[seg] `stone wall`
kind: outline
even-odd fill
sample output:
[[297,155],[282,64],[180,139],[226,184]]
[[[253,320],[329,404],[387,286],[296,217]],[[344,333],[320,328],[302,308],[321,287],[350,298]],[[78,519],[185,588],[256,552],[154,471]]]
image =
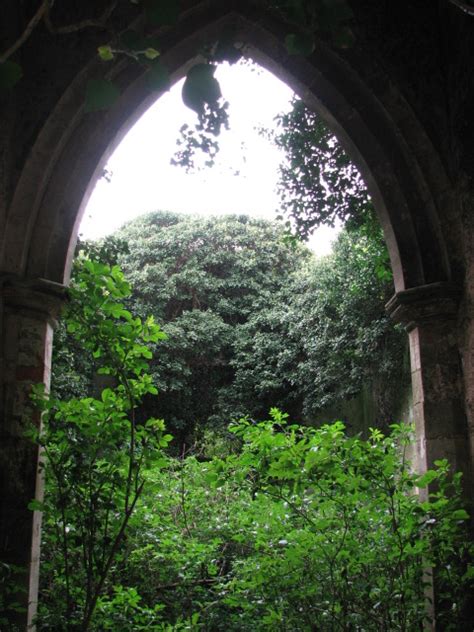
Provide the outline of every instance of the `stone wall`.
[[471,188],[467,187],[463,200],[464,217],[463,228],[463,250],[466,263],[466,271],[464,283],[465,288],[458,321],[460,351],[462,356],[462,365],[464,381],[466,409],[469,430],[471,463],[474,463],[474,180],[470,179]]
[[352,398],[337,403],[318,412],[317,416],[307,421],[312,425],[319,425],[339,420],[343,421],[346,425],[347,430],[350,435],[361,433],[364,438],[369,437],[369,428],[378,428],[385,432],[389,432],[389,423],[414,423],[413,398],[409,370],[407,370],[405,377],[398,385],[396,396],[391,394],[390,401],[390,412],[387,408],[388,402],[384,402],[384,409],[382,413],[380,406],[381,390],[385,389],[383,384],[365,384],[359,393]]

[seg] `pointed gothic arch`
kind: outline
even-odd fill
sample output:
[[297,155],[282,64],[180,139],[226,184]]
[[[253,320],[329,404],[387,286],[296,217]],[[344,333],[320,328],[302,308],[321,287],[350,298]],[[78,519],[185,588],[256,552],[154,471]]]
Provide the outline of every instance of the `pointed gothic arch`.
[[[204,44],[217,40],[222,29],[231,25],[250,56],[289,85],[329,123],[364,176],[384,230],[394,273],[396,293],[388,307],[394,316],[405,325],[410,334],[418,465],[422,469],[440,457],[448,457],[456,469],[464,471],[467,490],[472,493],[467,412],[473,411],[474,333],[470,309],[460,312],[459,305],[472,305],[473,258],[460,252],[463,226],[459,192],[446,172],[447,150],[436,143],[406,97],[406,85],[361,47],[353,51],[340,51],[322,40],[309,58],[289,56],[282,42],[289,27],[251,2],[188,0],[176,27],[162,33],[162,62],[168,67],[173,82],[183,76]],[[27,501],[42,487],[36,475],[36,457],[21,439],[22,419],[35,416],[28,403],[28,389],[33,381],[48,380],[51,351],[52,323],[68,279],[79,222],[92,187],[106,160],[130,126],[159,95],[152,90],[140,66],[122,58],[108,66],[108,73],[121,88],[121,97],[108,111],[84,113],[83,100],[87,81],[98,74],[101,62],[86,55],[61,81],[65,89],[52,90],[22,148],[22,158],[12,171],[1,226],[0,254],[2,351],[1,408],[3,441],[0,457],[6,472],[0,495],[5,520],[0,531],[0,542],[5,560],[29,565],[30,622],[33,616],[39,551],[39,522],[26,509]],[[455,324],[461,315],[463,348]],[[464,382],[460,359],[461,352],[465,357]]]
[[[322,42],[309,59],[289,55],[283,44],[285,25],[254,9],[251,3],[242,3],[238,10],[222,2],[220,13],[204,4],[197,20],[196,12],[180,22],[180,29],[168,36],[162,49],[162,58],[174,82],[183,76],[204,44],[216,41],[224,28],[231,26],[251,57],[283,80],[324,117],[344,145],[366,180],[387,239],[397,290],[438,282],[452,281],[453,266],[446,243],[439,209],[451,204],[448,181],[440,160],[418,120],[397,88],[369,59],[358,59],[353,66]],[[122,58],[108,72],[121,87],[121,98],[106,112],[84,113],[83,96],[88,79],[97,75],[100,61],[94,59],[76,75],[54,107],[32,146],[15,190],[3,239],[1,269],[28,278],[42,277],[61,284],[67,278],[71,255],[79,221],[94,182],[107,158],[130,127],[160,94],[151,88],[142,67]]]

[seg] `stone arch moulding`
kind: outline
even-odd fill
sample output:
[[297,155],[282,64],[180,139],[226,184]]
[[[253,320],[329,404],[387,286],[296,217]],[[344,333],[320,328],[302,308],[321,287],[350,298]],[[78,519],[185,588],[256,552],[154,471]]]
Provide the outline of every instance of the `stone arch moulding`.
[[[399,91],[366,58],[353,65],[321,43],[309,59],[289,56],[282,44],[286,30],[284,25],[260,13],[243,1],[235,11],[233,3],[193,2],[193,10],[184,13],[177,27],[163,36],[162,59],[174,81],[182,77],[204,43],[215,41],[224,27],[231,24],[235,27],[238,40],[244,43],[251,57],[276,74],[319,111],[332,127],[363,173],[373,197],[388,243],[397,291],[428,284],[452,281],[451,263],[443,236],[442,214],[437,211],[452,205],[446,180],[441,164],[426,135]],[[107,158],[130,127],[159,95],[151,90],[140,67],[122,59],[110,67],[110,76],[121,88],[121,99],[107,112],[83,113],[83,98],[86,81],[97,72],[98,61],[94,60],[77,75],[56,105],[34,143],[18,183],[9,212],[2,250],[1,268],[7,273],[31,279],[42,278],[58,283],[67,282],[79,222],[96,178]]]

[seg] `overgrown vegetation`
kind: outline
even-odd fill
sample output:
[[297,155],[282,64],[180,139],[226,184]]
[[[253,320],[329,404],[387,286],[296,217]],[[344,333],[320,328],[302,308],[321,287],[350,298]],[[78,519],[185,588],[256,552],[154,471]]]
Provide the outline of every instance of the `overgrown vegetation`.
[[35,400],[43,415],[42,430],[31,429],[30,437],[42,447],[47,484],[45,504],[33,501],[31,509],[44,511],[46,519],[43,576],[46,580],[43,595],[49,611],[44,617],[46,628],[57,630],[89,630],[98,599],[103,593],[106,580],[124,539],[128,524],[143,490],[146,469],[159,467],[159,448],[165,448],[172,436],[164,433],[164,421],[152,418],[139,423],[135,415],[137,406],[145,395],[158,393],[147,370],[150,353],[149,345],[165,337],[151,317],[144,322],[132,316],[121,302],[130,294],[130,288],[119,269],[80,257],[75,266],[75,275],[65,316],[68,331],[97,362],[98,372],[108,377],[109,385],[94,396],[60,399],[45,394],[43,388],[36,388]]
[[[412,474],[405,454],[409,431],[396,425],[388,435],[374,429],[368,438],[348,437],[341,421],[318,429],[306,426],[324,407],[352,396],[373,379],[400,384],[403,339],[384,314],[384,305],[392,292],[388,256],[361,179],[328,131],[318,125],[319,158],[310,155],[314,138],[297,148],[313,122],[296,102],[293,113],[304,125],[287,122],[286,150],[298,149],[293,167],[282,171],[282,184],[300,173],[308,188],[294,187],[292,195],[313,207],[312,215],[295,211],[307,233],[317,224],[352,217],[349,229],[339,236],[333,255],[317,261],[304,246],[286,238],[284,227],[243,217],[200,219],[159,212],[132,222],[115,238],[88,249],[93,259],[121,260],[136,289],[133,293],[117,268],[81,258],[55,364],[54,397],[37,396],[45,412],[45,431],[37,438],[47,451],[45,521],[40,630],[221,630],[223,621],[229,630],[411,630],[422,626],[426,615],[426,569],[436,568],[437,593],[454,606],[440,611],[438,624],[447,629],[461,629],[472,577],[458,474],[450,479],[446,461],[422,477]],[[379,405],[379,423],[391,423],[393,389],[386,389]],[[430,485],[432,494],[421,505],[413,491]],[[170,439],[161,418],[165,418],[176,437],[172,451],[163,452]],[[146,317],[151,313],[163,326],[167,340]],[[300,423],[292,426],[278,408],[288,410]],[[262,421],[273,405],[271,421]],[[240,418],[227,432],[227,421]],[[342,176],[347,186],[339,193]]]
[[[307,424],[320,417],[328,406],[340,407],[342,402],[354,397],[367,385],[378,384],[379,395],[374,396],[377,423],[383,428],[391,424],[404,380],[403,367],[405,336],[386,317],[384,306],[393,292],[387,254],[380,229],[363,227],[340,234],[333,254],[318,261],[305,246],[285,243],[284,228],[270,222],[239,216],[206,219],[169,213],[155,213],[131,222],[119,235],[129,252],[120,252],[120,241],[106,240],[99,254],[111,261],[119,259],[135,289],[129,301],[130,309],[144,318],[151,313],[169,337],[159,345],[149,367],[155,383],[160,388],[160,398],[146,396],[139,415],[164,418],[178,445],[188,444],[208,428],[224,429],[230,420],[246,415],[263,420],[271,407],[276,405]],[[65,336],[64,327],[59,330],[54,362],[53,391],[63,396],[86,395],[101,382],[94,374],[94,367],[73,338]]]
[[[376,402],[378,425],[387,427],[392,421],[397,399],[404,384],[403,357],[406,342],[404,332],[396,328],[385,313],[384,306],[393,291],[387,255],[380,230],[369,236],[363,228],[341,233],[336,242],[333,254],[320,260],[313,260],[300,270],[265,309],[254,313],[243,327],[235,346],[236,354],[232,364],[236,370],[231,405],[238,411],[239,402],[246,402],[249,408],[239,410],[260,420],[273,403],[310,423],[329,406],[338,406],[361,391],[364,385],[379,382],[384,386]],[[394,381],[398,384],[397,394],[390,388]]]
[[[134,413],[142,396],[155,393],[149,373],[149,344],[164,336],[152,321],[141,322],[122,305],[131,290],[118,269],[80,258],[66,317],[68,330],[101,364],[100,372],[113,381],[94,397],[61,400],[37,391],[37,401],[44,411],[44,430],[32,436],[44,449],[47,493],[43,508],[45,517],[39,631],[214,630],[234,630],[418,630],[425,618],[426,569],[435,567],[439,593],[450,607],[440,611],[438,623],[445,630],[463,630],[474,571],[468,564],[470,549],[466,526],[467,514],[461,505],[460,475],[448,476],[448,463],[439,460],[435,469],[420,476],[412,473],[405,453],[410,433],[404,426],[394,426],[389,437],[374,429],[367,440],[346,436],[340,422],[317,429],[289,423],[285,415],[273,408],[269,422],[244,419],[232,425],[227,436],[208,432],[198,451],[173,457],[163,453],[170,439],[160,419],[141,420]],[[430,486],[430,496],[420,504],[415,491]]]
[[[292,112],[279,118],[284,130],[274,140],[287,151],[288,163],[282,170],[283,209],[304,238],[317,224],[350,220],[352,230],[342,235],[331,258],[313,264],[302,246],[291,250],[274,228],[240,218],[226,223],[186,223],[163,213],[129,228],[130,253],[123,258],[139,288],[133,298],[120,270],[86,258],[79,260],[65,322],[75,346],[59,348],[54,396],[36,390],[36,402],[43,412],[44,428],[30,437],[42,446],[47,484],[46,502],[30,505],[45,512],[40,630],[311,630],[419,630],[426,621],[427,570],[434,569],[440,605],[437,627],[446,630],[467,630],[466,610],[474,575],[458,475],[449,476],[445,460],[421,476],[412,473],[405,452],[410,436],[405,426],[393,426],[389,435],[373,429],[367,440],[346,436],[342,422],[317,428],[291,423],[274,407],[269,421],[262,421],[270,403],[277,403],[306,423],[323,407],[355,394],[364,381],[379,376],[388,383],[400,374],[400,338],[382,313],[391,286],[386,252],[361,178],[323,123],[296,100]],[[200,53],[203,59],[188,72],[183,98],[199,117],[196,130],[184,129],[176,161],[192,168],[195,150],[206,152],[210,166],[218,149],[217,136],[227,125],[226,105],[213,75],[216,63],[240,57],[231,32]],[[295,29],[284,38],[289,54],[311,55],[319,35],[342,47],[350,46],[352,13],[347,2],[295,2],[262,2]],[[175,1],[156,0],[136,4],[145,27],[120,33],[97,51],[104,63],[125,56],[144,66],[153,88],[164,89],[169,83],[152,30],[176,24],[179,12]],[[42,2],[26,28],[0,57],[0,89],[9,90],[21,79],[22,67],[10,59],[41,21],[51,33],[82,31],[83,22],[55,27],[51,2]],[[98,77],[87,86],[86,112],[109,108],[120,95],[117,85]],[[164,454],[172,436],[166,433],[162,413],[179,436],[179,457]],[[84,20],[88,26],[106,26],[118,3],[112,3],[100,19]],[[142,318],[150,311],[159,316],[170,336],[167,341],[152,320]],[[191,453],[185,446],[200,423],[201,440]],[[226,432],[215,433],[229,417],[246,415]],[[160,228],[141,244],[144,229],[155,223]],[[420,503],[414,491],[428,488],[426,501]],[[383,423],[390,422],[390,406],[381,407]],[[157,382],[164,391],[155,401]]]

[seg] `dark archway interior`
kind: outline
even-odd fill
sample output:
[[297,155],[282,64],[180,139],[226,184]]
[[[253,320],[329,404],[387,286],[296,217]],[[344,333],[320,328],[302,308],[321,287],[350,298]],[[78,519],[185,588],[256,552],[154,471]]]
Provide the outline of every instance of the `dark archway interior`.
[[[368,184],[386,234],[395,274],[396,288],[400,290],[427,283],[451,280],[452,266],[444,239],[438,207],[447,203],[446,199],[438,199],[438,191],[446,191],[446,176],[437,153],[431,146],[424,130],[400,92],[391,87],[385,92],[385,104],[357,68],[350,65],[322,43],[309,60],[288,54],[282,42],[286,26],[256,13],[251,4],[242,6],[238,13],[223,4],[218,15],[214,7],[202,12],[200,21],[193,15],[182,23],[181,33],[170,34],[168,46],[163,50],[162,57],[174,81],[183,76],[203,44],[216,40],[222,30],[232,26],[238,40],[244,43],[249,55],[286,82],[322,115],[333,128],[360,169]],[[73,80],[54,107],[29,154],[13,197],[4,237],[4,268],[12,272],[34,277],[40,269],[42,277],[61,283],[67,275],[67,254],[90,187],[105,158],[150,102],[159,95],[151,90],[141,66],[121,60],[108,72],[122,88],[122,97],[108,112],[84,114],[82,96],[89,77],[96,75],[99,62],[94,59]],[[389,79],[378,70],[378,87],[389,86]]]
[[[289,56],[283,42],[289,26],[254,2],[187,0],[177,26],[160,31],[162,60],[174,81],[184,75],[204,45],[214,41],[228,25],[253,59],[286,82],[323,116],[336,133],[366,179],[383,227],[391,258],[397,292],[388,307],[410,334],[418,462],[421,469],[444,455],[464,474],[467,496],[472,494],[471,476],[474,427],[474,328],[472,321],[474,290],[473,124],[474,84],[471,59],[474,51],[473,19],[447,1],[402,2],[390,7],[371,0],[353,6],[357,38],[351,49],[340,49],[323,36],[311,57]],[[1,321],[2,335],[1,413],[2,433],[1,461],[4,471],[1,494],[3,521],[0,537],[3,559],[31,565],[29,584],[33,602],[36,588],[39,523],[33,523],[25,504],[41,489],[36,478],[36,457],[21,437],[25,419],[34,416],[27,394],[32,381],[48,381],[52,334],[51,323],[61,303],[81,214],[96,177],[113,148],[158,93],[152,91],[141,67],[121,57],[106,69],[120,87],[122,97],[107,111],[84,113],[83,102],[87,80],[104,72],[95,52],[104,32],[89,31],[66,38],[37,29],[20,52],[26,76],[15,91],[1,100],[0,145],[2,153],[1,237],[0,262],[2,285]],[[15,0],[6,3],[10,19],[0,26],[6,38],[15,19],[20,19]],[[131,8],[118,14],[116,28],[122,31],[133,16]]]

